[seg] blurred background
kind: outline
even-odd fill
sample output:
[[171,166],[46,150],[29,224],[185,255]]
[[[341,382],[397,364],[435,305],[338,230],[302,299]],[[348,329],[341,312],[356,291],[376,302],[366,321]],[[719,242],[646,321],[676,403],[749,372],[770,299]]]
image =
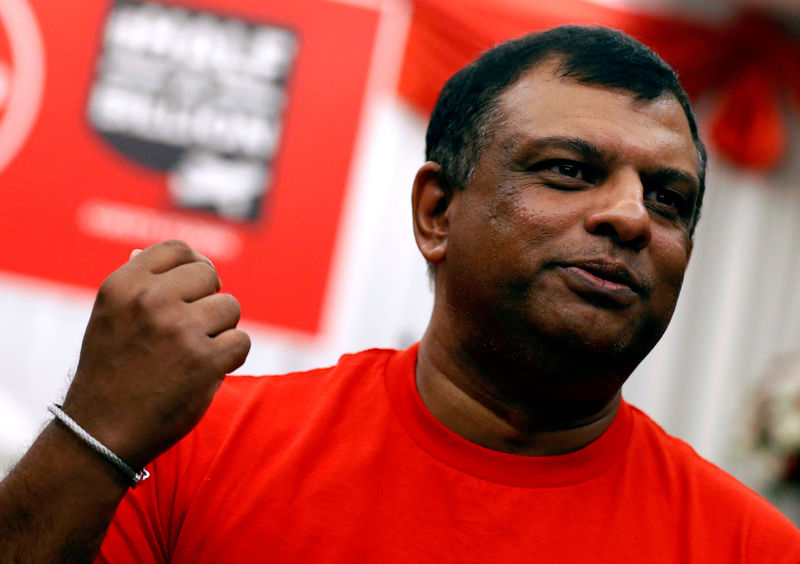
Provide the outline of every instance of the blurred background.
[[625,386],[625,397],[705,456],[767,496],[796,523],[800,523],[800,175],[798,120],[800,105],[800,2],[793,0],[561,0],[557,3],[522,0],[275,0],[192,0],[61,2],[54,0],[1,0],[0,9],[0,476],[15,461],[47,420],[46,404],[64,398],[97,286],[136,249],[169,238],[183,238],[216,262],[225,290],[239,297],[254,348],[240,374],[273,374],[335,363],[340,354],[370,347],[406,347],[420,338],[433,301],[423,262],[413,243],[409,202],[411,181],[423,158],[425,121],[443,80],[483,50],[507,38],[562,23],[595,23],[620,28],[645,41],[677,69],[694,103],[711,157],[706,200],[683,293],[667,335]]

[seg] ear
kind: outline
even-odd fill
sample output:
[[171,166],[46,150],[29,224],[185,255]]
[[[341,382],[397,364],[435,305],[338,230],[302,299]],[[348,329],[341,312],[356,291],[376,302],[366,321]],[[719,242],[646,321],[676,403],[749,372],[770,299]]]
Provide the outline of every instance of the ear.
[[425,259],[431,264],[438,264],[442,262],[445,256],[449,226],[448,212],[451,207],[453,193],[448,193],[443,186],[441,167],[437,162],[428,161],[418,171],[415,178],[412,193],[412,206],[415,238],[417,245]]

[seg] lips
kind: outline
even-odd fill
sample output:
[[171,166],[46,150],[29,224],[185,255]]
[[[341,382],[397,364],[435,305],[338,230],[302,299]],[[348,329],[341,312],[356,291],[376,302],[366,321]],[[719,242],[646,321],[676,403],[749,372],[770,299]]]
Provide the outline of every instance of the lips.
[[558,270],[569,287],[578,294],[594,302],[600,301],[607,305],[625,306],[633,303],[644,295],[646,289],[639,277],[631,271],[621,262],[601,260],[592,260],[558,264]]
[[589,262],[576,262],[565,266],[578,268],[587,272],[600,279],[627,286],[635,292],[641,294],[644,290],[643,284],[636,275],[631,272],[622,262],[602,261],[591,261]]

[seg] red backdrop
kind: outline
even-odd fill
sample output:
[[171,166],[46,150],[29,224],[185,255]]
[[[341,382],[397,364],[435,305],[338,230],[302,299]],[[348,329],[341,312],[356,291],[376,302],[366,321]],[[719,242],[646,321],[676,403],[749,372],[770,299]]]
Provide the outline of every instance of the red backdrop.
[[671,17],[635,13],[598,5],[582,0],[559,0],[555,2],[532,2],[527,0],[413,0],[414,10],[399,91],[400,95],[425,112],[431,110],[441,87],[448,77],[483,51],[504,40],[536,30],[569,23],[605,25],[626,31],[650,46],[677,70],[689,95],[696,98],[706,93],[712,96],[714,109],[710,124],[710,140],[722,155],[737,165],[757,170],[769,170],[779,163],[786,150],[786,108],[800,104],[800,41],[782,30],[779,22],[756,12],[744,11],[719,24],[691,22],[679,16]]
[[[263,2],[259,0],[168,0],[146,4],[130,1],[78,3],[38,0],[32,10],[24,0],[9,0],[0,10],[4,27],[0,43],[0,174],[0,269],[94,288],[127,257],[130,250],[170,237],[186,239],[217,264],[225,289],[240,298],[245,318],[309,333],[318,331],[378,19],[377,12],[343,3],[314,0]],[[239,181],[244,188],[262,190],[243,212],[235,204],[222,213],[192,199],[210,186],[229,199]],[[37,45],[42,47],[44,88],[36,80]],[[115,16],[134,18],[114,32]],[[273,105],[267,114],[258,107],[264,99]],[[36,118],[26,134],[25,116]],[[259,56],[270,72],[252,62]],[[176,186],[186,192],[178,198],[172,191]]]

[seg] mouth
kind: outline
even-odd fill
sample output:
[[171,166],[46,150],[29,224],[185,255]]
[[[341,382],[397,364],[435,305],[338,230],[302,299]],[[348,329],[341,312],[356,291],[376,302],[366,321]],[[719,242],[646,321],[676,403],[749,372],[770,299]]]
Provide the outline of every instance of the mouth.
[[632,304],[642,298],[645,293],[645,287],[636,275],[631,272],[623,263],[611,261],[597,260],[558,264],[558,271],[569,288],[582,297],[593,303],[609,307],[624,307]]

